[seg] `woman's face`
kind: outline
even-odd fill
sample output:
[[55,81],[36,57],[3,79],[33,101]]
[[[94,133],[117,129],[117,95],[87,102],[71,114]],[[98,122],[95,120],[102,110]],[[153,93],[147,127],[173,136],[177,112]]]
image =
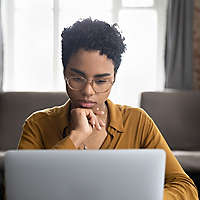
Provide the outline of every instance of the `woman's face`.
[[[88,51],[81,49],[78,52],[71,57],[67,66],[64,73],[65,78],[73,77],[84,78],[90,81],[92,80],[101,81],[108,80],[112,82],[114,81],[114,66],[111,59],[108,59],[106,55],[101,55],[100,56],[99,51]],[[68,95],[72,102],[72,108],[91,108],[98,106],[100,107],[103,106],[109,95],[111,90],[112,85],[110,85],[109,89],[105,92],[99,93],[95,92],[95,91],[90,83],[88,81],[86,84],[81,90],[77,91],[78,90],[72,90],[68,85],[66,81],[66,87]]]

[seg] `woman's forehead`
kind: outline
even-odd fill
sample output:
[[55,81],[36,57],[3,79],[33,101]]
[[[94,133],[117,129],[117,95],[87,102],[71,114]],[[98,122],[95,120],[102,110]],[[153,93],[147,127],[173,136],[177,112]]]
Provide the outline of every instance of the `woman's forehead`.
[[107,73],[112,74],[114,73],[114,66],[112,60],[106,57],[108,56],[104,55],[100,55],[99,51],[88,51],[80,49],[78,52],[71,57],[66,68],[67,71],[80,72],[84,73],[86,75],[94,75]]
[[[88,75],[88,74],[83,71],[81,71],[78,69],[71,67],[69,67],[69,71],[73,74],[78,75],[85,77],[89,76]],[[99,73],[95,74],[93,74],[93,77],[98,78],[104,77],[108,77],[113,76],[113,72],[105,72],[101,73],[97,74]]]

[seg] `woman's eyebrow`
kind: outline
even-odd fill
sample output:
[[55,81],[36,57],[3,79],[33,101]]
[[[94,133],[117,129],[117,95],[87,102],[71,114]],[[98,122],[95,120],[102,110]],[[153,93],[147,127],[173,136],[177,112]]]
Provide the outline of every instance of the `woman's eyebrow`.
[[[83,72],[79,70],[74,68],[70,68],[70,70],[84,77],[86,77],[86,74]],[[110,76],[113,74],[110,73],[105,73],[101,74],[97,74],[93,76],[96,78],[98,78]]]
[[93,77],[98,78],[105,77],[113,75],[110,73],[104,73],[102,74],[97,74]]
[[84,77],[86,77],[86,74],[83,72],[79,70],[74,68],[70,68],[70,70]]

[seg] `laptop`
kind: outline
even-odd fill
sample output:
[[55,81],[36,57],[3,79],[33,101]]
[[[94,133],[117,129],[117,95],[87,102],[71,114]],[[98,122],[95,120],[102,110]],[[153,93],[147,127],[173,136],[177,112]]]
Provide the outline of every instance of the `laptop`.
[[5,156],[5,175],[7,200],[93,200],[163,200],[164,177],[165,171],[165,152],[162,150],[142,149],[144,150],[88,150],[84,151],[78,150],[30,150],[8,151]]

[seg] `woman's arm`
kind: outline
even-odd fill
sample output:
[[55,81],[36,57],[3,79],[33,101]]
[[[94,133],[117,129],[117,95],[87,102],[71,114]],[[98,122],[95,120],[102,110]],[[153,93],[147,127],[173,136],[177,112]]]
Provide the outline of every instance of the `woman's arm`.
[[44,132],[47,131],[51,133],[47,135],[55,134],[55,136],[51,138],[47,138],[48,141],[46,142],[49,142],[55,138],[58,142],[52,147],[50,148],[55,149],[76,149],[76,147],[68,136],[62,139],[61,139],[58,137],[56,139],[56,134],[57,135],[53,130],[46,128],[46,130],[44,130],[45,124],[31,118],[30,118],[26,120],[23,126],[23,130],[22,131],[20,140],[18,145],[18,149],[45,149],[49,148],[45,145],[44,138]]
[[151,148],[164,149],[166,153],[166,168],[165,175],[164,196],[164,200],[198,200],[198,194],[197,189],[194,183],[190,177],[186,174],[177,160],[170,149],[164,138],[151,118],[143,111],[142,110],[141,118],[143,126],[141,134],[142,134],[142,147],[145,148]]
[[82,142],[92,133],[93,128],[99,130],[106,125],[101,119],[98,119],[97,115],[101,115],[103,114],[102,110],[94,113],[91,109],[84,109],[79,108],[71,110],[70,120],[69,134],[66,138],[61,138],[59,134],[60,128],[57,119],[51,118],[50,117],[50,121],[47,115],[41,116],[40,112],[34,115],[29,117],[24,123],[22,132],[18,147],[18,149],[51,149],[49,148],[56,149],[77,149]]

